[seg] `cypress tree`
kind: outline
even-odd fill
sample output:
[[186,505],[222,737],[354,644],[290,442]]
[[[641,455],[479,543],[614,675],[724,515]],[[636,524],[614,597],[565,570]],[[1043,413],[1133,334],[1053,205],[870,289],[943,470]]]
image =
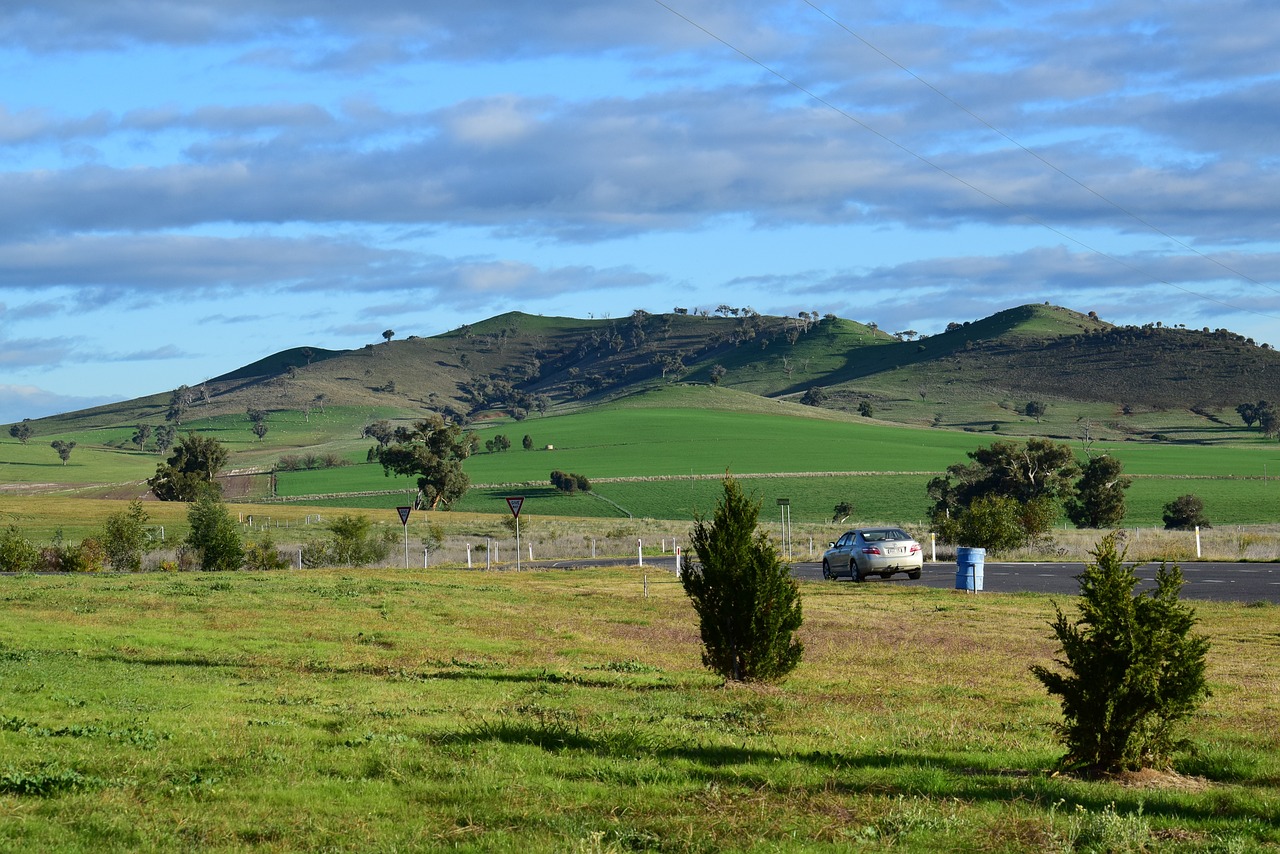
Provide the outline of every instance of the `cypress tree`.
[[719,675],[735,681],[767,681],[779,679],[798,666],[804,646],[793,636],[803,622],[798,587],[769,537],[757,528],[760,503],[747,497],[733,478],[724,478],[724,493],[710,521],[697,514],[691,540],[698,560],[685,568],[680,580],[699,618],[704,664]]

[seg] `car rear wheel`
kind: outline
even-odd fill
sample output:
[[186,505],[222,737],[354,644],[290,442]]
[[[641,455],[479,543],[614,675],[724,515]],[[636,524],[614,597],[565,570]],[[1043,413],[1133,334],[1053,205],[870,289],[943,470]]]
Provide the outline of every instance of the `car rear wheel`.
[[850,574],[850,578],[852,582],[858,583],[862,582],[864,578],[855,561],[851,559],[849,566]]
[[907,573],[909,579],[914,580],[919,580],[921,576],[921,570],[912,570]]

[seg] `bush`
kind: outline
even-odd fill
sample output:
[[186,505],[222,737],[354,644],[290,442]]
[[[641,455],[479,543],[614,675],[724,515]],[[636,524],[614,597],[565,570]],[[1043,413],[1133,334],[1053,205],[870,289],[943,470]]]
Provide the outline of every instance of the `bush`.
[[732,478],[724,479],[724,495],[709,522],[697,514],[691,541],[698,560],[689,564],[680,580],[699,618],[704,664],[723,677],[734,681],[780,679],[799,664],[804,646],[793,636],[803,622],[798,587],[771,540],[757,528],[760,503],[747,498]]
[[54,545],[43,551],[42,556],[47,567],[53,571],[70,572],[102,572],[106,569],[107,553],[100,541],[91,537],[75,545]]
[[0,532],[0,571],[7,572],[26,572],[33,571],[37,568],[40,558],[40,552],[34,544],[20,535],[16,526],[10,525],[4,530]]
[[140,501],[136,500],[130,503],[127,510],[109,515],[105,521],[104,532],[101,539],[107,558],[114,569],[138,571],[142,568],[142,559],[150,544],[146,528],[149,517]]
[[261,539],[249,545],[245,550],[244,564],[247,569],[261,571],[282,570],[290,568],[291,562],[276,547],[270,535],[264,535]]
[[1022,547],[1050,529],[1056,510],[1055,502],[1042,498],[1029,500],[1024,503],[1008,496],[992,494],[976,498],[956,516],[941,520],[938,527],[943,540],[947,542],[997,551],[1007,551]]
[[1035,664],[1031,669],[1052,695],[1060,696],[1064,721],[1054,727],[1068,751],[1060,762],[1064,767],[1103,773],[1167,766],[1173,753],[1187,746],[1173,735],[1176,725],[1190,716],[1209,694],[1205,677],[1207,638],[1190,633],[1196,621],[1193,610],[1178,601],[1183,580],[1179,567],[1161,564],[1153,591],[1133,595],[1138,578],[1117,547],[1114,533],[1103,538],[1093,553],[1095,559],[1080,576],[1080,621],[1071,623],[1059,608],[1052,626],[1063,656],[1054,661],[1067,672],[1063,673]]
[[238,526],[218,496],[206,490],[188,509],[188,520],[191,529],[185,542],[199,554],[200,569],[208,571],[239,570],[244,562],[245,554]]
[[[359,567],[385,560],[396,538],[396,533],[388,528],[375,529],[368,517],[343,514],[328,524],[331,536],[326,550],[327,558],[336,565]],[[304,562],[307,557],[304,550]]]
[[1210,523],[1206,515],[1203,500],[1193,494],[1186,494],[1163,506],[1163,522],[1166,530],[1191,530],[1197,527],[1204,528],[1211,528]]

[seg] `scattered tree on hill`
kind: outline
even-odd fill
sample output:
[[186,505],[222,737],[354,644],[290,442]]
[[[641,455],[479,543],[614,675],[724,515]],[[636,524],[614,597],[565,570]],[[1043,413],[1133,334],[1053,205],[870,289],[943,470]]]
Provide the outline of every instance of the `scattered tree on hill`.
[[141,569],[143,556],[150,544],[146,528],[150,518],[141,501],[133,500],[126,510],[111,514],[106,519],[103,533],[100,539],[108,561],[114,569],[121,570],[137,571]]
[[19,440],[21,444],[26,445],[33,434],[33,430],[27,418],[22,421],[11,426],[9,430],[9,435]]
[[525,434],[522,439],[522,446],[524,450],[532,450],[534,446],[533,440],[529,434]]
[[1059,670],[1033,664],[1031,670],[1051,694],[1060,697],[1064,721],[1054,727],[1067,750],[1062,767],[1102,774],[1169,766],[1173,754],[1189,744],[1176,736],[1176,727],[1191,716],[1210,694],[1205,674],[1209,640],[1191,632],[1197,621],[1194,611],[1178,600],[1183,581],[1179,566],[1160,565],[1154,591],[1133,594],[1139,579],[1117,549],[1115,535],[1106,535],[1092,553],[1095,559],[1080,576],[1080,620],[1071,623],[1059,607],[1052,626],[1060,647]]
[[1186,494],[1175,499],[1163,506],[1163,521],[1166,530],[1191,530],[1197,527],[1202,528],[1212,527],[1206,515],[1203,500],[1194,494]]
[[219,490],[215,478],[227,461],[230,452],[215,438],[202,436],[195,433],[188,433],[174,445],[173,452],[166,462],[158,465],[154,476],[146,482],[158,499],[166,501],[193,501],[203,494],[208,493],[218,494]]
[[390,444],[395,437],[395,431],[389,421],[385,420],[377,420],[365,426],[362,431],[362,438],[372,438],[378,442],[379,446],[384,447]]
[[195,394],[187,385],[181,385],[172,392],[168,410],[166,414],[166,420],[173,422],[176,426],[180,426],[187,411],[191,406],[195,398]]
[[1280,419],[1273,404],[1265,400],[1261,400],[1256,403],[1242,403],[1235,408],[1246,426],[1250,428],[1256,423],[1264,435],[1273,436],[1280,432]]
[[[934,502],[930,518],[946,541],[973,546],[997,549],[1017,547],[1041,535],[1050,528],[1058,513],[1060,499],[1075,492],[1073,480],[1080,471],[1069,446],[1041,438],[1030,438],[1026,443],[1000,442],[968,452],[972,463],[950,465],[945,476],[933,478],[927,485],[928,495]],[[1011,524],[1016,526],[1020,536],[1010,537]],[[1010,499],[1006,501],[986,500],[975,507],[979,499]]]
[[64,466],[66,465],[70,458],[72,450],[75,448],[77,443],[73,441],[55,440],[51,443],[51,447],[56,451]]
[[1024,414],[1028,417],[1034,418],[1037,423],[1039,423],[1047,410],[1047,405],[1042,401],[1033,400],[1026,403],[1024,407]]
[[1130,487],[1132,479],[1123,475],[1123,464],[1119,459],[1105,455],[1090,459],[1083,469],[1081,477],[1076,483],[1075,494],[1067,499],[1065,508],[1068,518],[1079,528],[1110,528],[1119,525],[1126,513],[1125,496],[1124,491]]
[[859,403],[858,410],[859,414],[864,417],[872,417],[874,414],[874,408],[871,402],[866,400],[864,400]]
[[801,398],[800,402],[803,404],[816,407],[822,405],[827,399],[827,395],[824,388],[817,386],[809,388]]
[[461,465],[475,447],[473,434],[465,434],[459,425],[446,423],[438,416],[416,423],[403,440],[388,446],[375,449],[374,455],[388,476],[392,473],[408,476],[417,476],[418,496],[414,505],[431,509],[446,508],[466,494],[470,482]]
[[510,449],[511,445],[510,439],[506,436],[502,434],[497,434],[485,442],[485,447],[488,452],[502,452]]
[[185,541],[186,545],[198,552],[201,570],[210,571],[227,571],[240,569],[244,563],[245,553],[238,526],[216,492],[210,489],[203,489],[188,510],[189,533]]
[[723,378],[728,372],[726,368],[722,365],[717,364],[711,367],[709,374],[712,384],[718,386]]
[[156,446],[157,453],[165,453],[173,446],[177,435],[177,428],[171,425],[161,425],[156,427],[154,432],[155,436]]
[[264,422],[267,420],[268,414],[266,411],[261,409],[251,407],[246,410],[247,416],[251,423],[256,424]]
[[131,439],[134,444],[138,447],[140,451],[145,451],[145,447],[148,440],[152,434],[152,426],[145,424],[138,424]]
[[255,422],[252,427],[252,431],[259,440],[260,442],[265,436],[269,429],[268,425],[264,422]]
[[722,677],[736,681],[768,681],[782,678],[798,665],[804,650],[800,641],[793,636],[803,623],[798,587],[773,543],[757,526],[761,502],[747,498],[735,480],[726,476],[723,496],[709,521],[697,513],[691,539],[697,558],[684,569],[680,580],[699,618],[704,664]]
[[1256,409],[1257,418],[1261,432],[1268,437],[1274,437],[1280,434],[1280,418],[1274,406],[1265,402],[1260,402]]
[[853,506],[851,502],[847,500],[842,500],[834,506],[833,511],[832,522],[838,524],[843,523],[853,512]]
[[389,344],[394,336],[394,330],[388,329],[381,334],[387,344]]

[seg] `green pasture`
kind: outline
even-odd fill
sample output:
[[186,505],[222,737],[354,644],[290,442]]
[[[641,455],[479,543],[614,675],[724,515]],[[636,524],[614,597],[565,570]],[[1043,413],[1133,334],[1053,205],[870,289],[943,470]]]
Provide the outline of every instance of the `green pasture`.
[[[465,510],[502,513],[501,499],[517,485],[548,515],[687,519],[713,505],[718,475],[771,475],[751,482],[766,503],[791,497],[794,519],[826,520],[835,504],[845,499],[855,504],[855,521],[920,522],[928,509],[923,484],[977,447],[1008,436],[899,426],[761,399],[714,387],[680,387],[634,396],[609,405],[562,415],[486,423],[476,428],[482,442],[500,432],[512,439],[511,451],[475,454],[465,466],[476,487],[459,506]],[[1129,494],[1129,524],[1160,525],[1162,504],[1190,491],[1205,499],[1211,520],[1223,524],[1262,524],[1280,519],[1274,479],[1280,476],[1280,443],[1247,437],[1234,445],[1117,441],[1094,443],[1094,453],[1109,452],[1125,462],[1126,473],[1139,476]],[[366,423],[395,414],[389,410],[331,407],[326,411],[270,413],[268,434],[261,443],[249,431],[249,420],[240,415],[192,421],[188,426],[218,437],[233,450],[230,468],[273,465],[283,454],[333,453],[353,465],[278,474],[277,494],[282,497],[336,495],[328,504],[357,507],[395,507],[401,495],[351,496],[347,493],[411,490],[412,478],[386,477],[380,466],[364,462],[370,440],[358,438]],[[58,437],[78,443],[65,467],[42,435],[25,445],[0,437],[0,483],[88,486],[98,484],[139,483],[153,474],[159,455],[138,451],[129,440],[133,426],[63,434]],[[553,468],[585,475],[607,502],[582,496],[558,496],[546,484]],[[684,479],[621,483],[610,479],[657,476]],[[856,473],[801,478],[802,473]],[[535,450],[521,448],[524,435],[529,435]]]
[[[722,493],[719,478],[698,477],[649,480],[592,482],[594,495],[566,495],[556,492],[546,480],[517,485],[473,487],[454,509],[482,513],[507,513],[505,497],[519,494],[526,498],[525,511],[542,515],[608,518],[637,518],[691,520],[695,512],[709,514]],[[766,520],[776,511],[776,499],[788,498],[794,523],[830,523],[833,508],[843,500],[853,504],[854,512],[846,524],[896,523],[918,528],[927,519],[929,504],[925,488],[931,475],[837,475],[742,477],[745,489],[763,502]],[[1135,478],[1126,495],[1128,510],[1126,526],[1163,526],[1163,506],[1183,494],[1194,493],[1204,500],[1210,521],[1220,525],[1272,524],[1280,520],[1280,480],[1146,476]],[[388,494],[337,497],[305,502],[310,505],[391,509],[410,500],[413,482],[410,478],[382,478],[381,468],[360,466],[377,476],[360,481],[359,489],[406,490]],[[322,492],[343,492],[341,477],[353,469],[339,469]],[[1070,524],[1064,515],[1058,524]]]
[[1274,702],[1280,683],[1275,607],[1200,603],[1200,629],[1208,635],[1211,698],[1184,729],[1196,747],[1169,772],[1101,782],[1054,774],[1056,705],[1027,669],[1055,655],[1048,623],[1062,597],[962,593],[896,586],[802,583],[804,661],[780,686],[726,685],[701,668],[696,617],[676,582],[634,570],[540,573],[376,570],[0,578],[0,851],[242,851],[713,852],[726,851],[1262,851],[1280,847],[1280,723]]

